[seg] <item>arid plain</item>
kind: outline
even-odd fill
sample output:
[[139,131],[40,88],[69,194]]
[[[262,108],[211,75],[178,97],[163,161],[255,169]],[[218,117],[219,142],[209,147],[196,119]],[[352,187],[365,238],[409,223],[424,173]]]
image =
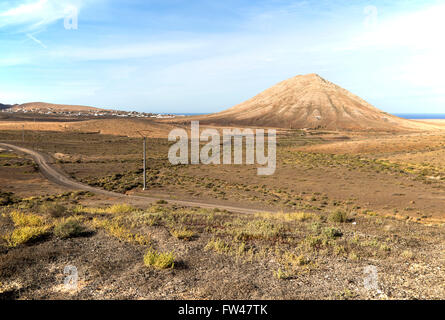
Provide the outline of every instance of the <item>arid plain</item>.
[[[301,128],[277,127],[277,169],[273,176],[258,176],[255,165],[171,165],[168,159],[168,133],[175,127],[188,128],[188,119],[101,119],[85,118],[75,122],[64,117],[30,116],[1,113],[0,126],[0,211],[0,297],[8,299],[44,298],[48,299],[335,299],[443,299],[445,295],[445,121],[412,121],[407,129],[404,120],[393,120],[402,123],[403,130],[357,130],[325,127]],[[141,129],[148,135],[147,190],[142,191],[142,140],[138,134]],[[64,269],[69,264],[79,270],[79,284],[76,290],[69,290],[63,285]],[[367,290],[364,285],[366,266],[375,266],[378,271],[378,290]],[[85,188],[61,183],[42,168],[42,161],[70,181],[83,184]],[[43,160],[38,159],[7,145],[11,145],[39,152]],[[213,115],[202,127],[220,128]]]

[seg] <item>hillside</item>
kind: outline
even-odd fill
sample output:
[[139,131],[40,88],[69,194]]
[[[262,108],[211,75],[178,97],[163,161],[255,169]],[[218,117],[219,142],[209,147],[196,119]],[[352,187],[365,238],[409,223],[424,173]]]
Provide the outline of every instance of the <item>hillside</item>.
[[88,111],[103,110],[98,108],[88,106],[70,105],[55,104],[40,102],[29,102],[31,103],[26,103],[18,105],[16,105],[11,109],[19,109],[29,111],[68,111],[75,112]]
[[393,131],[409,129],[420,129],[422,124],[396,117],[387,113],[383,112],[362,99],[337,85],[326,80],[316,74],[310,74],[297,76],[279,83],[250,99],[223,112],[200,117],[200,122],[224,125],[244,125],[299,129],[305,128],[335,130],[364,130]]
[[77,121],[69,122],[53,122],[47,121],[43,122],[25,121],[0,121],[0,130],[20,130],[24,129],[27,131],[46,131],[84,133],[95,133],[133,137],[141,137],[138,132],[142,132],[146,135],[153,138],[162,138],[167,137],[170,131],[177,127],[171,124],[159,122],[151,119],[102,119],[98,120]]
[[0,103],[0,110],[7,109],[12,107],[15,105],[4,104]]

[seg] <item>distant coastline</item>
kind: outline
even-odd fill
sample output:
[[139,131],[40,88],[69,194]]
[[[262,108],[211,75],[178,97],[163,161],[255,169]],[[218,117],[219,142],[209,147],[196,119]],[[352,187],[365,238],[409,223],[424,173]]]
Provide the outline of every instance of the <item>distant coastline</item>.
[[195,116],[209,114],[207,113],[168,113],[169,115],[184,116]]
[[[445,113],[443,114],[437,114],[417,113],[397,113],[393,115],[401,118],[414,120],[429,119],[445,119]],[[167,115],[186,116],[192,116],[205,115],[209,113],[207,113],[165,113]],[[160,114],[164,114],[164,113],[160,113]]]
[[[395,115],[395,116],[406,119],[418,119],[416,120],[423,119],[445,119],[445,113],[443,114],[432,114],[412,113],[398,113],[393,115]],[[208,113],[169,113],[167,114],[172,115],[181,116],[179,115],[187,116],[191,116],[204,115]]]
[[396,116],[401,118],[414,120],[427,119],[445,119],[445,114],[393,114]]

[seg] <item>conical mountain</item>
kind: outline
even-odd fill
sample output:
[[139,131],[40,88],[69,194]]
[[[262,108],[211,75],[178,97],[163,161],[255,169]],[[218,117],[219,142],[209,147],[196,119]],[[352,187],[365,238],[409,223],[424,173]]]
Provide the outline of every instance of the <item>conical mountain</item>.
[[279,83],[248,100],[225,111],[205,116],[201,121],[208,123],[215,123],[227,125],[245,125],[284,128],[305,128],[335,130],[388,130],[413,129],[419,126],[416,123],[390,115],[378,109],[357,96],[335,84],[324,79],[316,74],[309,74],[297,76]]

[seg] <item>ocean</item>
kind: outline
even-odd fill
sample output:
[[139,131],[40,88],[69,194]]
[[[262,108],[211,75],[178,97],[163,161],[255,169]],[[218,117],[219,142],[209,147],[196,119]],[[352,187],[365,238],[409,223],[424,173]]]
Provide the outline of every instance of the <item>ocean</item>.
[[445,114],[393,114],[396,116],[407,119],[445,119]]
[[[445,114],[432,114],[412,113],[398,113],[393,115],[395,115],[395,116],[406,119],[445,119]],[[204,115],[207,113],[167,113],[169,114],[176,115],[193,116],[200,115]]]
[[207,113],[161,113],[160,114],[170,115],[174,115],[181,116],[179,115],[186,116],[191,116],[204,115]]

